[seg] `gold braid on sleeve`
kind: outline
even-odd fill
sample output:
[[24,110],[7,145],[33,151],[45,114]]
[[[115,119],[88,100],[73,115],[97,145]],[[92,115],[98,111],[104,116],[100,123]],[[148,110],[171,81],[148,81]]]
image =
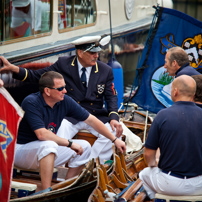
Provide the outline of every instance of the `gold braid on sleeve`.
[[28,73],[27,69],[25,69],[25,76],[23,80],[21,81],[25,81],[27,77]]

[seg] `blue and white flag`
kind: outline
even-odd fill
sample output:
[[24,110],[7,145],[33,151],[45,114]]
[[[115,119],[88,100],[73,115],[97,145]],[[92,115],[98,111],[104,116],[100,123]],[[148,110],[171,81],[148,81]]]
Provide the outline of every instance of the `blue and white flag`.
[[[202,22],[199,21],[183,13],[176,10],[161,7],[157,7],[156,11],[147,41],[139,64],[137,68],[136,85],[138,88],[135,95],[132,99],[132,102],[136,103],[139,106],[146,110],[156,113],[163,108],[171,106],[173,102],[172,101],[170,95],[170,90],[172,82],[174,78],[168,75],[168,73],[164,67],[165,56],[167,49],[177,46],[181,47],[188,53],[191,66],[198,70],[202,67]],[[139,82],[137,85],[137,81]]]

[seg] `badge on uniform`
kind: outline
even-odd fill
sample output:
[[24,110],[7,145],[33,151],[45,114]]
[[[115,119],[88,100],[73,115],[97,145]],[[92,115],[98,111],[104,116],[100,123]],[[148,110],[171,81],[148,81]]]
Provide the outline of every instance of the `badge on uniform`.
[[114,87],[114,83],[112,83],[112,87],[111,88],[113,91],[113,95],[117,95],[117,91],[116,90]]
[[99,84],[97,85],[98,93],[101,94],[103,93],[105,88],[105,84]]

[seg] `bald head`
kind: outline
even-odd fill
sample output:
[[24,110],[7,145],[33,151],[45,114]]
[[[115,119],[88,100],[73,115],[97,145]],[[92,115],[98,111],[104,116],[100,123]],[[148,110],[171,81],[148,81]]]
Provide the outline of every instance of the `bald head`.
[[171,93],[171,97],[174,102],[179,101],[193,101],[193,98],[195,94],[196,90],[196,84],[195,80],[191,77],[186,75],[182,75],[174,79],[172,86]]

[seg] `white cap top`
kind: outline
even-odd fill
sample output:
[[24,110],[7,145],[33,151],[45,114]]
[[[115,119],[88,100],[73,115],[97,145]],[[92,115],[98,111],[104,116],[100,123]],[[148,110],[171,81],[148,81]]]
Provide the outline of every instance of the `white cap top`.
[[76,49],[80,49],[86,51],[93,52],[97,52],[101,51],[101,50],[99,42],[101,38],[101,36],[85,36],[73,41],[71,44],[75,45]]
[[85,36],[83,37],[82,37],[78,39],[73,41],[72,44],[75,45],[80,45],[92,43],[98,42],[101,38],[101,36]]

